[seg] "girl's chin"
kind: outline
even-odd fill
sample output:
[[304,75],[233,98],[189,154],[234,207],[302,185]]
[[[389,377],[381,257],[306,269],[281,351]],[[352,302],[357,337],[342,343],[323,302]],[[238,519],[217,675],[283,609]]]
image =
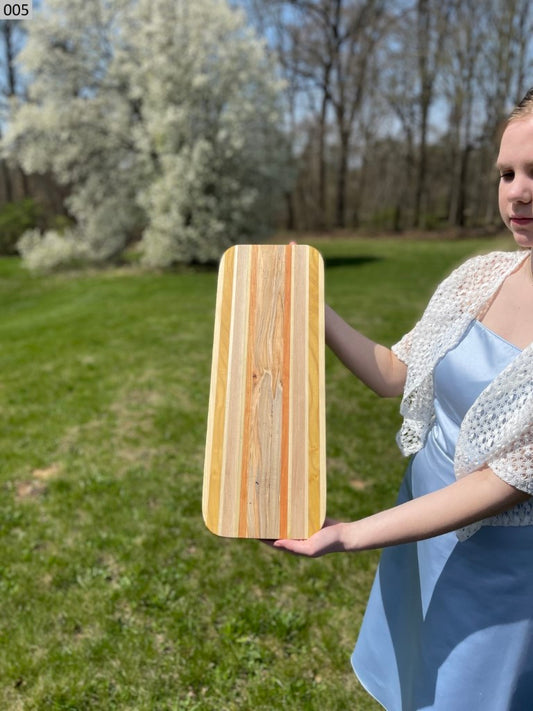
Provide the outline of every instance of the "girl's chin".
[[533,230],[531,227],[529,230],[517,228],[511,228],[512,233],[516,244],[520,247],[529,248],[533,248]]

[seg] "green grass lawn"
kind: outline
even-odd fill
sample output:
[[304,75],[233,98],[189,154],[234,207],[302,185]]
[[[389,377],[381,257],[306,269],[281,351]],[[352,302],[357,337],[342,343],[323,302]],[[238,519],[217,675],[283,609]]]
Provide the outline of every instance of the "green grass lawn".
[[[226,541],[207,532],[201,517],[202,469],[210,369],[216,274],[207,271],[157,274],[120,270],[78,275],[31,276],[13,258],[0,260],[0,527],[0,709],[123,710],[361,710],[378,708],[354,680],[349,661],[379,553],[329,556],[316,562],[292,557],[253,541]],[[316,241],[326,259],[326,299],[352,324],[383,343],[392,344],[414,323],[438,280],[467,255],[512,246],[507,240],[427,242],[398,239]],[[393,440],[399,425],[398,400],[384,401],[369,393],[327,353],[327,389],[328,515],[351,520],[393,503],[405,464]]]

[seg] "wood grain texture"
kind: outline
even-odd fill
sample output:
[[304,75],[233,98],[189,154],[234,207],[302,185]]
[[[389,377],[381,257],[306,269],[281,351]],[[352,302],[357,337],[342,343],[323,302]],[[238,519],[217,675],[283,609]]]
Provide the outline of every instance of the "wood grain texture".
[[326,498],[325,441],[324,314],[324,283],[322,258],[316,250],[307,246],[241,245],[229,249],[222,258],[218,282],[203,489],[203,516],[208,529],[220,536],[248,538],[307,538],[324,524]]

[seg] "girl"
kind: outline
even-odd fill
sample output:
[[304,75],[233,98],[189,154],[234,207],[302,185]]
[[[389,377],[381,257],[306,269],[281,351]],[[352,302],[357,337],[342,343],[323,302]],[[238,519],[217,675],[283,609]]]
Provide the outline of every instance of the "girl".
[[503,131],[497,165],[500,173],[499,210],[519,249],[470,259],[439,286],[417,326],[391,349],[374,343],[348,326],[333,310],[326,308],[326,342],[347,367],[382,397],[403,394],[401,410],[404,418],[398,441],[404,454],[412,455],[395,507],[349,524],[327,521],[323,529],[305,541],[279,540],[273,545],[297,554],[315,557],[329,553],[384,548],[351,664],[362,684],[389,711],[432,709],[439,711],[527,711],[533,703],[533,564],[533,384],[533,93],[531,89],[509,118]]

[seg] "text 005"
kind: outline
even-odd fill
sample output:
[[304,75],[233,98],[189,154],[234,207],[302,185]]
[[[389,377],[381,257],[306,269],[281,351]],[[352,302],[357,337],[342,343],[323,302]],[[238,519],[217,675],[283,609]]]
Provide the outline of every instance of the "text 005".
[[30,0],[23,2],[6,2],[0,0],[0,19],[5,20],[11,20],[32,19],[32,0]]

